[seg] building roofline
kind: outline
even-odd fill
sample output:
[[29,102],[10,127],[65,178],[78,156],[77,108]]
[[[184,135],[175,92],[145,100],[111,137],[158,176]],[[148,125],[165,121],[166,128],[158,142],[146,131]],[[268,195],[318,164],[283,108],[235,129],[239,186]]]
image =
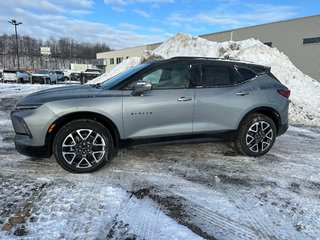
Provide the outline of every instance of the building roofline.
[[237,28],[216,32],[209,33],[205,34],[198,35],[198,37],[204,37],[210,35],[224,33],[232,32],[233,31],[247,29],[262,26],[275,24],[284,22],[288,22],[303,19],[316,17],[320,17],[320,14],[316,14],[316,15],[307,16],[294,18],[285,20],[283,20],[272,22],[260,24],[249,26]]
[[[150,43],[145,45],[141,45],[137,46],[129,47],[118,49],[108,51],[104,51],[107,52],[113,52],[122,50],[126,50],[135,48],[144,47],[150,46],[163,43],[164,42],[158,42],[154,43]],[[100,52],[96,54],[104,53],[104,52]]]

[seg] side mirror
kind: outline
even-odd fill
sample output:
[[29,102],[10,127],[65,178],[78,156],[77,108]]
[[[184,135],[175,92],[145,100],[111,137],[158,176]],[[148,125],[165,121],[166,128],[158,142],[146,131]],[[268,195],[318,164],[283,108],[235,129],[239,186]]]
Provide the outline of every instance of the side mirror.
[[152,84],[150,82],[142,81],[138,81],[138,82],[134,84],[134,89],[131,94],[133,96],[139,96],[144,95],[142,94],[146,91],[150,91],[152,87]]

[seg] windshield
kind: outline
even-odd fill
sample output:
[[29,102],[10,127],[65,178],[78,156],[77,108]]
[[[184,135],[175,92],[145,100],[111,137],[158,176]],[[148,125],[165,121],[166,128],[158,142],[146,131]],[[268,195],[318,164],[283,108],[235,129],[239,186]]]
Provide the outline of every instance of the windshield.
[[61,71],[53,71],[57,74],[61,74],[62,76],[63,72]]
[[38,70],[34,73],[37,74],[48,74],[48,70],[40,70],[42,69]]
[[96,72],[101,73],[101,70],[99,69],[88,69],[84,72]]
[[101,83],[101,86],[104,88],[109,89],[121,82],[130,76],[136,73],[142,69],[150,65],[150,63],[144,63],[122,72],[117,75],[105,80],[105,81]]

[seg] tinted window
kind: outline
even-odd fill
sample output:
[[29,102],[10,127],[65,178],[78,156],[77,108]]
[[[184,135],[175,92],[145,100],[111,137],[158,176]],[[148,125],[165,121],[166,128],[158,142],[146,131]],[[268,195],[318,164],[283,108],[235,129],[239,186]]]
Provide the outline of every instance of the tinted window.
[[216,65],[205,65],[202,67],[203,75],[203,81],[202,83],[203,87],[210,87],[225,86],[229,86],[241,81],[240,77],[236,72],[234,68],[230,66]]
[[152,89],[171,89],[188,88],[190,80],[191,73],[191,69],[189,64],[175,64],[173,65],[168,65],[164,66],[142,76],[142,80],[145,81],[150,82],[152,85]]
[[256,77],[256,73],[251,70],[247,69],[248,68],[237,67],[238,72],[242,77],[244,81],[245,79],[245,81],[253,78]]

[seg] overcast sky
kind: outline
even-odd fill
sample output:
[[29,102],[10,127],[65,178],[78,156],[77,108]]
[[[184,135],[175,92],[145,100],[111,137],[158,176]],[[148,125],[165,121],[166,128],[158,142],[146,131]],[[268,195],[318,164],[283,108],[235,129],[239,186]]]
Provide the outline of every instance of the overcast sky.
[[7,22],[13,18],[24,23],[18,27],[18,34],[27,35],[37,38],[47,39],[52,36],[57,38],[69,37],[81,42],[103,42],[115,49],[137,46],[145,44],[163,41],[179,32],[197,35],[209,33],[276,21],[312,15],[320,14],[320,0],[309,0],[305,1],[297,0],[278,1],[274,0],[265,1],[239,0],[124,0],[23,0],[2,0],[0,6],[0,34],[14,34],[14,27]]

